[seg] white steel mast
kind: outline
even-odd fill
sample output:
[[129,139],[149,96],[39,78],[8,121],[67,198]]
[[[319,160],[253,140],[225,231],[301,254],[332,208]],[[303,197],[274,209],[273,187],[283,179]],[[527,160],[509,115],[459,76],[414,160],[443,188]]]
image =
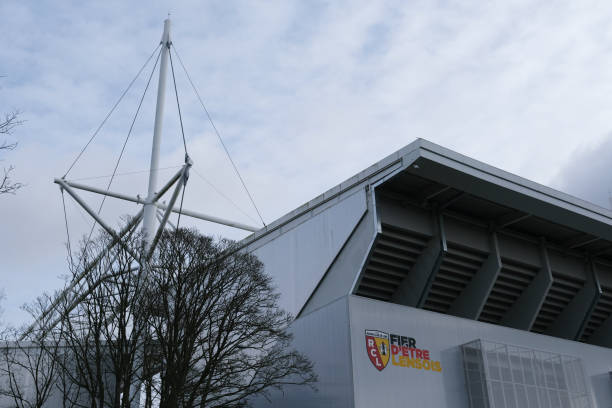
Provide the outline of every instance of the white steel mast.
[[154,199],[157,187],[161,138],[162,134],[166,84],[168,60],[168,56],[171,44],[170,35],[171,22],[169,18],[164,21],[164,29],[161,41],[162,47],[160,61],[160,65],[154,128],[151,155],[148,188],[148,194],[144,206],[144,210],[142,230],[147,249],[148,249],[152,241],[156,227],[156,218],[157,208]]
[[[70,170],[61,178],[57,178],[53,181],[64,191],[68,193],[112,238],[106,249],[106,252],[116,245],[121,245],[132,254],[134,259],[141,258],[124,244],[124,238],[133,232],[141,221],[145,250],[144,262],[149,259],[169,219],[171,212],[252,232],[260,228],[186,209],[174,207],[181,190],[185,188],[192,162],[186,153],[184,166],[158,190],[159,157],[163,123],[167,72],[170,49],[172,44],[170,34],[171,21],[167,18],[164,22],[164,29],[161,41],[160,67],[149,176],[147,198],[143,199],[139,196],[134,197],[130,195],[111,191],[110,184],[106,190],[67,180],[66,176]],[[111,225],[103,220],[99,212],[92,209],[79,195],[77,190],[86,191],[130,202],[140,203],[144,206],[121,230],[117,231]],[[37,325],[47,329],[54,327],[59,322],[58,318],[47,322],[49,315],[61,301],[68,302],[67,311],[71,311],[92,288],[87,289],[82,283],[83,278],[101,261],[104,250],[88,264],[83,265],[83,269],[22,335],[23,340]],[[174,187],[168,203],[159,203],[160,199]],[[80,158],[80,153],[73,164]],[[98,285],[100,280],[91,285]],[[156,219],[159,215],[159,226]],[[158,215],[158,211],[164,213]]]

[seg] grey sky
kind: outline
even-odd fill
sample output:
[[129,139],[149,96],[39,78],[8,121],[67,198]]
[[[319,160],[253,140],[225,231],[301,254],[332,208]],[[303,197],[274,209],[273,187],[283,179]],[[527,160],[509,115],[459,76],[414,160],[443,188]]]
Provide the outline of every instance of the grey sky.
[[[20,148],[2,158],[16,166],[15,176],[28,185],[18,195],[0,198],[2,219],[0,285],[6,289],[5,320],[17,323],[24,317],[17,307],[43,291],[59,288],[65,268],[65,236],[61,197],[52,179],[63,175],[69,164],[160,39],[163,18],[172,11],[174,42],[206,101],[267,222],[271,221],[420,136],[511,172],[605,205],[605,195],[612,186],[606,160],[612,152],[610,139],[612,111],[612,3],[590,2],[319,1],[233,2],[229,1],[103,2],[4,0],[0,5],[1,24],[0,78],[0,113],[17,107],[27,122],[15,132]],[[244,215],[193,173],[185,202],[187,208],[250,223],[255,216],[182,73],[176,71],[189,148],[196,170],[250,215]],[[87,153],[70,174],[72,179],[110,174],[144,83],[140,81]],[[148,97],[118,172],[124,173],[148,168],[154,97]],[[174,105],[169,98],[161,167],[181,165],[183,155]],[[113,185],[114,190],[144,195],[146,189],[144,173],[119,177]],[[68,214],[73,238],[87,231],[87,218],[69,201]],[[103,213],[108,220],[136,210],[134,206],[108,202]],[[200,222],[193,224],[203,232],[241,238],[242,233]],[[88,183],[104,186],[107,179],[87,179]]]
[[612,137],[609,135],[603,143],[593,146],[587,146],[577,149],[573,154],[571,159],[560,171],[557,177],[556,176],[551,183],[561,190],[586,199],[600,206],[608,208],[612,208],[612,175],[611,167],[612,149]]

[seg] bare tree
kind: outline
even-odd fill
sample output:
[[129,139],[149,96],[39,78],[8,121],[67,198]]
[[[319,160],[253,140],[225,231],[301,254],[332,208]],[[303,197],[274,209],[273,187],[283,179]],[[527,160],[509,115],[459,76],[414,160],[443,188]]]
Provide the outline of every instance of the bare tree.
[[[70,356],[60,361],[65,379],[63,386],[72,388],[63,394],[67,405],[79,407],[130,407],[138,396],[141,379],[144,346],[147,332],[139,322],[142,300],[140,296],[142,285],[140,268],[135,268],[139,261],[132,256],[140,247],[140,240],[132,236],[120,245],[111,246],[112,238],[103,233],[97,240],[84,245],[79,262],[72,271],[74,276],[80,276],[86,267],[87,273],[79,288],[79,295],[75,298],[71,297],[60,304],[59,310],[62,338]],[[80,392],[75,395],[75,388]]]
[[235,242],[224,240],[216,242],[191,230],[182,229],[175,232],[165,232],[151,262],[153,269],[150,274],[147,290],[151,291],[149,322],[156,343],[160,369],[158,389],[159,407],[247,407],[249,398],[289,384],[312,385],[316,380],[310,361],[300,353],[290,349],[291,336],[286,329],[293,318],[278,307],[278,295],[274,290],[270,277],[264,273],[263,266],[256,257],[237,250]]
[[[59,372],[56,357],[59,353],[60,344],[56,329],[41,335],[41,331],[31,331],[25,334],[19,329],[12,328],[4,330],[2,343],[0,350],[0,399],[2,406],[22,408],[41,408],[49,399],[55,390]],[[36,316],[49,305],[49,296],[41,296],[31,305],[25,306],[26,310]]]
[[[235,243],[227,240],[216,241],[191,230],[164,231],[151,258],[146,260],[140,254],[148,253],[139,237],[128,236],[119,244],[106,234],[83,246],[72,273],[75,278],[85,276],[68,295],[56,296],[53,313],[43,313],[35,345],[53,369],[45,378],[36,373],[29,373],[37,388],[41,384],[41,396],[51,383],[61,396],[56,405],[64,407],[127,408],[134,405],[143,386],[146,390],[145,407],[246,407],[251,398],[291,384],[312,386],[316,380],[311,361],[291,347],[292,336],[288,332],[291,316],[278,308],[278,298],[269,276],[264,273],[262,264],[252,255],[239,251]],[[13,362],[22,360],[5,358],[10,363],[3,372],[10,377],[17,372]],[[12,387],[10,396],[19,396],[23,388]],[[11,384],[21,384],[16,376]],[[41,405],[17,405],[21,408]]]
[[[9,193],[13,194],[24,185],[18,182],[14,182],[11,178],[11,173],[15,168],[11,165],[8,167],[3,168],[3,173],[0,177],[0,194],[4,194]],[[16,110],[5,115],[0,121],[0,135],[10,135],[15,127],[23,123],[19,118],[19,114]],[[4,140],[0,142],[0,152],[13,150],[17,146],[17,142],[8,142]]]

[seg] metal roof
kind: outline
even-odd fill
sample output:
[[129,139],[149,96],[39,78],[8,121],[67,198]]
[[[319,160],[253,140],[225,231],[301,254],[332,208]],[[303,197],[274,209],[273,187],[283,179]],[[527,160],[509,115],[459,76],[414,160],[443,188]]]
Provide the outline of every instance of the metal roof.
[[[458,153],[423,139],[418,139],[278,219],[244,239],[243,244],[249,245],[271,233],[292,224],[299,224],[299,220],[318,207],[354,190],[379,183],[401,173],[406,176],[417,176],[423,179],[439,183],[495,204],[517,211],[516,217],[529,216],[530,220],[522,223],[525,229],[543,227],[542,231],[548,227],[554,235],[554,225],[568,227],[573,231],[581,233],[584,237],[574,236],[567,242],[569,246],[594,242],[601,240],[612,241],[612,211],[489,165]],[[553,224],[537,226],[534,219],[547,221]],[[512,214],[504,214],[509,222],[513,221]],[[489,206],[482,211],[491,210]]]

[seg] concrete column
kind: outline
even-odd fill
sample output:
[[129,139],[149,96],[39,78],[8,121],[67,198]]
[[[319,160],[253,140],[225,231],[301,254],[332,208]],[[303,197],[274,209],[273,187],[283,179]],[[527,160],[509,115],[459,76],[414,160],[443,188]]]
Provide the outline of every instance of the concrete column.
[[[594,333],[589,337],[588,343],[598,345],[603,347],[607,347],[612,348],[612,315],[610,315]],[[594,273],[599,285],[598,275],[596,265],[592,263]],[[602,291],[601,286],[599,286],[600,295],[601,297]],[[595,308],[596,302],[590,312]]]
[[548,335],[574,340],[578,340],[581,336],[585,326],[601,294],[601,288],[598,280],[593,262],[589,258],[585,265],[587,272],[587,279],[583,287],[546,331]]
[[542,266],[537,274],[512,307],[502,319],[501,324],[506,326],[528,331],[530,330],[552,285],[553,278],[547,251],[543,238],[540,245],[541,259]]
[[433,215],[434,231],[438,232],[430,240],[425,248],[407,275],[398,287],[392,298],[392,302],[408,306],[417,307],[422,307],[425,301],[445,255],[447,251],[447,246],[442,215],[435,211]]
[[612,348],[612,314],[604,322],[589,338],[588,343],[604,347]]
[[501,261],[497,236],[496,232],[492,230],[489,239],[489,255],[466,287],[450,306],[449,314],[474,320],[478,319],[498,276],[502,266]]

